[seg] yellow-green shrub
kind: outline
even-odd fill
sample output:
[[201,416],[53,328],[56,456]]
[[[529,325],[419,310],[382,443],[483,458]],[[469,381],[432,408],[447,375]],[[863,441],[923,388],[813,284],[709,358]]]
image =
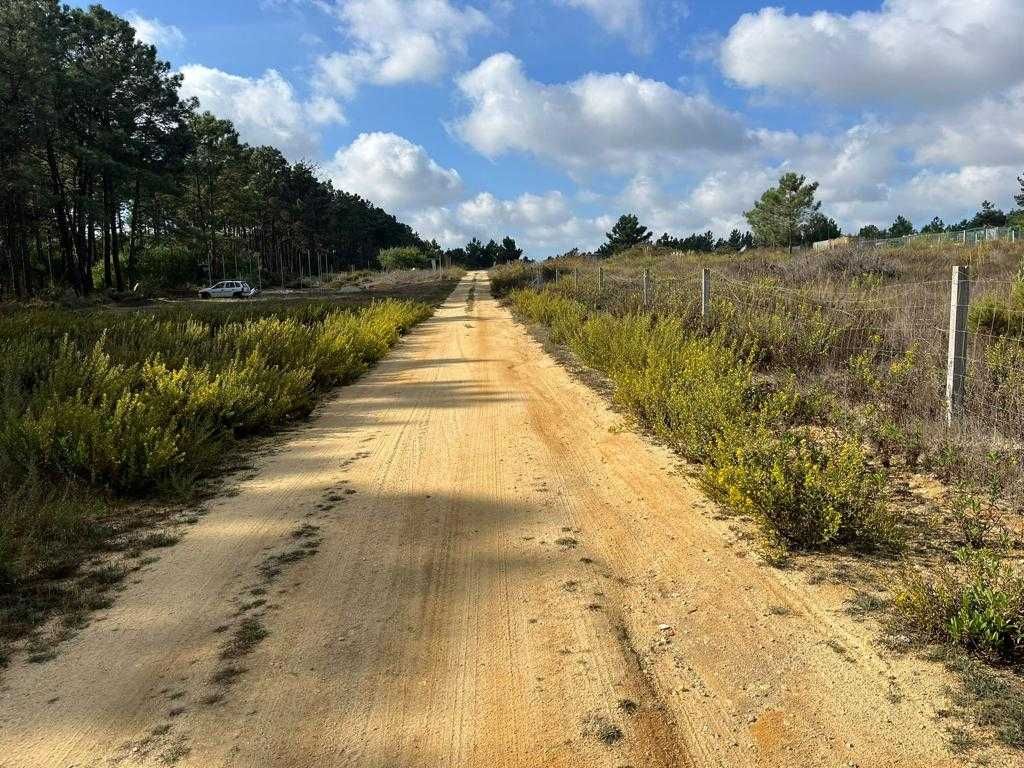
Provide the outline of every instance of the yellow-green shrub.
[[859,443],[815,436],[794,425],[804,408],[793,384],[774,388],[755,379],[753,368],[725,338],[690,333],[683,318],[635,314],[617,315],[588,309],[584,304],[554,292],[525,290],[512,293],[511,304],[525,319],[548,326],[553,340],[568,346],[580,360],[605,374],[613,382],[615,402],[682,454],[704,464],[704,484],[724,505],[761,523],[773,541],[784,546],[818,547],[839,543],[874,544],[893,541],[897,532],[884,504],[884,475],[871,467]]
[[835,439],[815,440],[797,431],[775,433],[764,427],[756,427],[743,432],[735,431],[722,441],[705,476],[705,486],[733,509],[761,521],[785,542],[813,549],[840,542],[871,545],[892,542],[896,533],[893,518],[887,513],[884,501],[884,475],[870,468],[859,443]]
[[1006,298],[989,295],[983,296],[972,303],[969,313],[969,323],[972,330],[987,333],[992,335],[1014,337],[1018,339],[1024,338],[1024,280],[1017,279],[1013,284],[1009,294]]
[[526,287],[540,276],[540,269],[534,265],[518,261],[496,266],[489,271],[490,284],[492,295],[498,298],[503,298],[514,290]]
[[40,347],[52,346],[47,360],[14,343],[14,362],[0,371],[4,397],[0,414],[0,473],[39,471],[44,476],[76,480],[132,494],[159,490],[158,485],[207,472],[226,442],[243,433],[263,429],[311,408],[318,390],[356,378],[385,353],[403,331],[430,314],[426,305],[388,300],[355,312],[312,310],[298,306],[293,317],[277,315],[204,322],[200,316],[178,321],[135,315],[118,319],[87,344],[89,320],[80,327],[69,324],[63,337],[53,340],[53,325],[31,328]]

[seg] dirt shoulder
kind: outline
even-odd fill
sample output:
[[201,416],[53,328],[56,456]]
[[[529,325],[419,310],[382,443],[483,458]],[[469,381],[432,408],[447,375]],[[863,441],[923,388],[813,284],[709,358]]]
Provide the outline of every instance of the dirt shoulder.
[[49,663],[11,667],[0,691],[0,765],[389,766],[953,766],[941,724],[944,680],[934,664],[886,654],[844,608],[850,588],[811,586],[804,575],[769,568],[749,554],[740,536],[675,468],[675,457],[625,429],[599,396],[574,380],[488,295],[483,274],[473,274],[375,370],[331,399],[305,429],[293,433],[230,497],[217,499],[182,542],[167,551]]

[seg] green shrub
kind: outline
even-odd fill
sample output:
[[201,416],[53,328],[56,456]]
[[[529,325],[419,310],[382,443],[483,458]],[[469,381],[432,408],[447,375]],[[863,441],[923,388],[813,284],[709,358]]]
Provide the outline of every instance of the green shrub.
[[393,247],[381,250],[378,254],[378,261],[383,269],[387,270],[404,269],[425,268],[430,266],[430,260],[428,256],[416,247]]
[[295,306],[291,316],[197,315],[181,321],[137,315],[122,316],[90,338],[89,324],[67,321],[62,338],[45,322],[26,330],[38,348],[49,351],[41,355],[19,341],[4,346],[13,354],[0,373],[3,399],[0,415],[0,474],[36,472],[56,480],[72,480],[131,494],[158,493],[162,484],[178,485],[216,465],[214,459],[236,436],[264,429],[311,408],[320,390],[355,379],[394,344],[400,333],[429,314],[426,305],[388,300],[354,312]]
[[963,549],[957,552],[955,561],[930,574],[915,570],[901,574],[894,591],[895,615],[907,631],[927,641],[949,643],[990,657],[1008,660],[1019,658],[1024,644],[1024,575],[990,550]]
[[1024,338],[1024,280],[1017,279],[1011,288],[1010,293],[1005,299],[989,295],[984,296],[972,302],[969,312],[969,325],[972,330],[986,332],[992,335]]
[[886,466],[900,455],[913,465],[920,457],[925,447],[923,413],[931,419],[939,418],[945,406],[941,392],[934,384],[940,375],[935,362],[922,355],[917,345],[913,345],[901,354],[884,353],[881,337],[874,336],[867,347],[849,360],[849,375],[846,394],[850,401],[849,416],[855,432],[870,444]]
[[837,543],[855,543],[861,545],[891,544],[897,539],[895,522],[885,507],[884,475],[870,467],[859,443],[835,440],[816,441],[793,430],[779,434],[761,426],[745,432],[736,431],[720,444],[712,465],[705,474],[705,485],[715,497],[722,500],[732,508],[761,522],[765,529],[782,540],[778,543],[806,548],[818,548]]
[[[770,287],[751,287],[750,294],[743,302],[729,301],[718,301],[714,303],[712,316],[716,327],[743,358],[751,360],[760,370],[784,365],[790,368],[820,367],[823,359],[828,359],[844,348],[851,348],[853,328],[824,309],[806,301],[782,302],[775,300]],[[749,311],[752,305],[758,311]]]
[[385,354],[402,332],[429,316],[430,307],[415,302],[383,301],[356,311],[343,311],[324,303],[259,304],[246,307],[175,308],[148,313],[24,310],[0,316],[0,642],[29,630],[54,610],[88,603],[88,592],[69,580],[84,558],[132,525],[132,513],[113,515],[121,497],[158,497],[190,490],[193,479],[216,472],[227,450],[240,435],[268,428],[310,410],[323,390],[354,379]]
[[492,295],[497,298],[504,298],[515,290],[526,287],[540,278],[540,271],[535,265],[517,261],[495,266],[489,271],[489,275]]
[[973,396],[983,398],[990,407],[998,408],[1007,417],[1020,420],[1024,411],[1024,340],[1009,338],[999,338],[986,347],[983,364],[973,368],[968,379],[969,389]]

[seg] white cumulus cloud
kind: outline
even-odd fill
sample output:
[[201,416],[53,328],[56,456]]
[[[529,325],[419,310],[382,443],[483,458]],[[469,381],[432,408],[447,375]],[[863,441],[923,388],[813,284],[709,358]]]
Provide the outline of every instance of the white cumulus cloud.
[[407,211],[446,204],[457,199],[462,189],[462,180],[456,170],[444,168],[431,158],[424,148],[394,133],[375,132],[361,134],[347,147],[339,149],[323,171],[339,189],[359,194],[374,203],[391,210],[397,209]]
[[315,81],[320,89],[350,98],[364,81],[380,85],[391,85],[408,82],[427,82],[436,80],[448,71],[452,60],[465,54],[470,36],[490,28],[490,22],[484,13],[472,6],[458,7],[445,0],[336,0],[329,8],[340,21],[352,45],[349,49],[318,57]]
[[318,125],[343,122],[344,118],[338,105],[325,97],[305,103],[298,98],[292,85],[275,70],[269,68],[261,77],[251,78],[235,75],[198,64],[182,66],[183,81],[181,91],[183,97],[197,97],[202,108],[233,122],[243,140],[253,144],[268,144],[276,147],[292,160],[316,155],[319,143]]
[[163,48],[173,49],[182,47],[186,41],[184,33],[176,25],[166,24],[155,18],[146,18],[133,11],[127,15],[126,19],[135,29],[137,40],[143,43]]
[[914,148],[915,158],[919,163],[997,165],[1015,164],[1024,167],[1024,132],[1021,128],[1024,123],[1024,84],[1010,89],[1003,95],[986,97],[947,113],[934,115],[911,126],[908,130],[907,144]]
[[885,103],[897,105],[936,105],[1008,87],[1024,79],[1024,47],[1019,38],[1024,24],[1024,4],[1018,0],[886,0],[879,11],[861,11],[847,15],[821,11],[809,15],[789,14],[775,6],[741,16],[730,31],[721,48],[721,64],[725,74],[742,86],[811,94],[845,103]]
[[482,192],[456,205],[431,207],[412,212],[409,217],[410,224],[426,239],[435,239],[445,247],[459,247],[475,237],[485,242],[492,238],[499,240],[506,235],[512,236],[531,258],[542,258],[566,251],[574,247],[595,247],[603,238],[604,231],[610,226],[606,219],[589,218],[578,215],[560,191],[551,191],[541,194],[526,193],[515,198],[500,198],[489,192]]
[[588,74],[572,82],[549,85],[528,79],[520,60],[508,52],[493,55],[457,79],[459,88],[469,102],[470,111],[453,126],[457,134],[476,150],[490,157],[516,151],[529,153],[572,170],[627,170],[664,161],[681,161],[690,156],[734,152],[748,148],[753,140],[737,116],[713,104],[705,97],[686,94],[662,82],[643,78],[635,74]]
[[462,228],[482,238],[498,237],[508,233],[521,240],[534,251],[545,251],[549,256],[556,250],[565,250],[584,239],[590,240],[597,231],[593,225],[575,214],[570,203],[561,192],[552,191],[542,194],[525,193],[512,199],[502,199],[485,191],[457,206],[456,217]]

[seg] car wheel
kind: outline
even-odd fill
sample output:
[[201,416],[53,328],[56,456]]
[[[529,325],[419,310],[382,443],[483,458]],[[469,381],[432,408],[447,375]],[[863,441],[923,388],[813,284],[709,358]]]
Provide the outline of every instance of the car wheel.
[[200,298],[206,300],[204,299],[209,299],[211,298],[211,294],[207,292],[201,292],[200,294]]
[[237,291],[233,293],[233,298],[237,299],[241,299],[243,294],[239,291]]

